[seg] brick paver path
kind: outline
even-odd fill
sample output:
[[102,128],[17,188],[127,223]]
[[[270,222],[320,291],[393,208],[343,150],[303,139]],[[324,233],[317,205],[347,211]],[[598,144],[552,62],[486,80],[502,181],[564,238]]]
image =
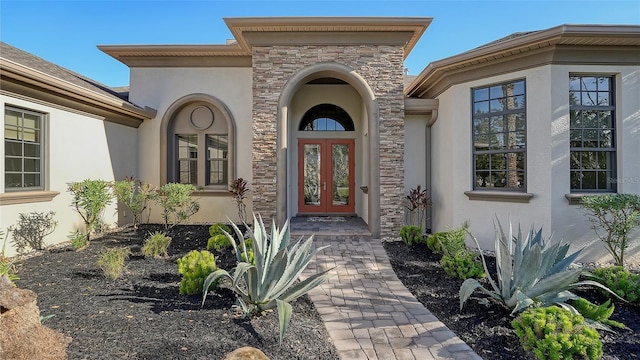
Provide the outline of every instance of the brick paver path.
[[[461,340],[419,302],[398,279],[392,269],[387,255],[380,240],[374,239],[367,235],[316,235],[315,246],[331,245],[330,247],[320,252],[304,274],[308,276],[313,273],[327,269],[334,275],[330,281],[316,288],[309,293],[310,298],[316,307],[339,353],[341,359],[419,360],[438,359],[481,359],[468,345]],[[457,306],[457,299],[452,299],[452,306]]]

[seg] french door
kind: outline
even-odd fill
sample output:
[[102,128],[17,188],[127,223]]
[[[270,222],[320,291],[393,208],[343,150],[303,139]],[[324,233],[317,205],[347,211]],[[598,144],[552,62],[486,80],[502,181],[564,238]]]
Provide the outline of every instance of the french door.
[[354,203],[355,199],[354,152],[354,139],[299,139],[298,144],[298,212],[303,213],[355,213]]

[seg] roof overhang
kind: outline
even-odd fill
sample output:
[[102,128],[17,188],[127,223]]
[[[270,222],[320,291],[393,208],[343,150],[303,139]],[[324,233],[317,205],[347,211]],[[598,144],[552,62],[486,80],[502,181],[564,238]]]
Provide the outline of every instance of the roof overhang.
[[[561,53],[563,50],[580,51],[590,54],[593,50],[606,48],[609,54],[600,61],[594,56],[591,61],[587,55],[582,61],[601,63],[608,61],[612,63],[640,64],[640,26],[634,25],[563,25],[548,29],[529,33],[503,41],[499,41],[450,57],[430,63],[405,90],[405,95],[409,97],[435,97],[457,82],[455,80],[447,79],[459,74],[502,64],[517,59],[519,68],[528,68],[548,64],[572,63],[576,60],[565,56],[567,52]],[[502,72],[507,71],[507,67],[502,66]],[[500,72],[499,68],[493,72]]]
[[213,45],[102,45],[97,47],[102,51],[131,67],[214,66],[228,66],[251,67],[252,46],[297,45],[343,45],[364,44],[395,45],[404,46],[404,58],[408,55],[431,22],[432,17],[251,17],[247,18],[224,18],[225,22],[236,40],[227,44]]
[[24,97],[31,100],[35,99],[50,104],[94,115],[108,121],[134,127],[138,127],[144,120],[154,118],[157,111],[148,107],[140,108],[126,101],[115,99],[79,86],[0,57],[0,88],[2,92],[13,96]]

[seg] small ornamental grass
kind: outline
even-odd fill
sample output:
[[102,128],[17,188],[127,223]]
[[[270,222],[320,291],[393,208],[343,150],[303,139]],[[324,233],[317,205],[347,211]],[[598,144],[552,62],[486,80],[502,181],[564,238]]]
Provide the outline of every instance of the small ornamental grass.
[[[214,255],[206,250],[200,251],[196,250],[192,250],[185,256],[177,260],[178,268],[179,273],[183,275],[179,290],[180,294],[185,295],[194,295],[202,293],[205,280],[212,273],[217,270],[217,268]],[[206,290],[214,289],[218,283],[217,281],[208,284]]]
[[97,263],[98,267],[102,270],[105,276],[114,280],[120,277],[124,273],[125,267],[125,262],[131,254],[130,248],[109,248],[101,250]]
[[598,331],[584,323],[584,318],[580,315],[575,315],[565,309],[555,306],[531,308],[524,311],[516,319],[512,321],[512,325],[525,350],[532,351],[539,360],[572,359],[576,356],[593,360],[601,358],[603,354],[602,345]]
[[80,251],[86,248],[88,245],[87,235],[84,234],[77,230],[72,232],[68,235],[68,239],[70,240],[72,246],[76,251]]
[[160,258],[168,256],[168,248],[170,244],[172,239],[162,232],[155,232],[148,238],[142,248],[142,252],[145,257],[149,257]]

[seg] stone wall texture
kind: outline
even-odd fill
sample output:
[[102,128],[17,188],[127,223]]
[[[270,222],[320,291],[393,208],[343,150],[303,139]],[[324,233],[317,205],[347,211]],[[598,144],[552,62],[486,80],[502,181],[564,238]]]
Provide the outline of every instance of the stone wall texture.
[[404,138],[403,50],[402,46],[377,45],[333,45],[329,46],[283,46],[253,47],[253,191],[254,211],[261,214],[264,220],[275,217],[276,205],[276,153],[278,100],[287,80],[301,70],[313,64],[328,62],[340,63],[355,71],[366,80],[377,98],[379,110],[380,160],[380,220],[382,236],[395,235],[403,223],[404,173]]

